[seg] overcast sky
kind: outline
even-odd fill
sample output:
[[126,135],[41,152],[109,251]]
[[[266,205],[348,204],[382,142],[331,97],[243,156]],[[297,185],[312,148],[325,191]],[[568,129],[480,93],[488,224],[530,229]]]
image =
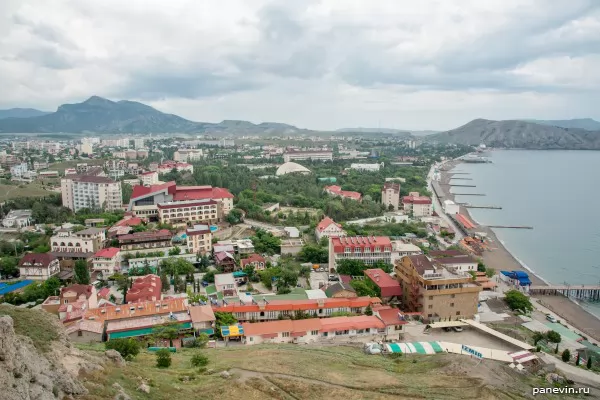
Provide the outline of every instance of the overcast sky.
[[456,127],[476,118],[502,119],[521,118],[560,119],[600,116],[600,0],[437,0],[329,0],[325,1],[201,0],[71,0],[0,0],[0,108],[29,107],[53,111],[62,103],[80,102],[94,94],[112,99],[137,100],[196,121],[218,122],[224,119],[284,122],[307,128],[377,127],[444,130]]

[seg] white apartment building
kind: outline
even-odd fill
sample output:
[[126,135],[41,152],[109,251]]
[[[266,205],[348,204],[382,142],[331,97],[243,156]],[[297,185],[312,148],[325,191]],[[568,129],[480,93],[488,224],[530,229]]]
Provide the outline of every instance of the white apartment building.
[[346,236],[346,232],[343,230],[342,226],[334,221],[330,217],[325,217],[318,223],[315,229],[315,235],[318,242],[324,237],[330,238],[331,237],[339,237]]
[[413,217],[422,217],[431,216],[433,212],[432,202],[430,198],[426,196],[420,196],[418,192],[412,192],[407,196],[403,196],[403,207],[404,211],[408,214],[412,214]]
[[219,206],[219,202],[211,199],[202,199],[198,200],[176,201],[161,203],[157,204],[158,210],[158,215],[160,222],[170,224],[184,223],[191,222],[213,224],[217,223],[220,219]]
[[121,257],[120,248],[111,247],[102,249],[95,253],[92,262],[93,267],[93,271],[102,273],[104,277],[107,277],[114,274],[116,272],[120,271]]
[[76,212],[85,208],[94,209],[117,210],[122,208],[122,198],[121,183],[113,180],[107,177],[95,175],[69,175],[61,180],[62,201],[64,206]]
[[14,165],[10,167],[10,173],[13,178],[22,178],[24,175],[28,170],[28,164],[26,163],[19,163],[21,164]]
[[368,265],[372,265],[377,261],[381,261],[391,265],[392,261],[392,244],[389,237],[377,236],[356,236],[354,237],[333,237],[329,239],[329,267],[331,272],[335,272],[338,261],[346,259],[355,260],[359,260]]
[[201,160],[204,156],[202,149],[178,149],[174,154],[174,161],[179,162],[191,162]]
[[192,227],[186,230],[187,238],[187,247],[189,252],[193,254],[204,254],[212,252],[212,234],[210,230],[208,225],[197,224]]
[[350,169],[352,169],[360,171],[365,171],[372,172],[379,171],[380,169],[383,165],[383,163],[379,164],[378,163],[372,164],[356,163],[352,163],[350,167]]
[[283,154],[284,162],[288,163],[287,162],[299,160],[312,160],[333,161],[333,151],[290,151]]
[[395,211],[399,210],[400,200],[400,184],[392,182],[385,182],[381,192],[382,203],[388,211],[391,207]]
[[134,139],[134,147],[137,149],[144,148],[145,140],[146,139],[141,138],[138,138]]
[[78,147],[79,152],[82,154],[93,154],[93,148],[92,144],[86,142],[82,142]]
[[159,182],[158,177],[158,172],[156,171],[150,171],[140,174],[139,176],[141,180],[143,186],[149,186],[157,184]]
[[443,203],[443,207],[444,213],[451,215],[459,214],[460,206],[453,201],[449,199],[445,199]]

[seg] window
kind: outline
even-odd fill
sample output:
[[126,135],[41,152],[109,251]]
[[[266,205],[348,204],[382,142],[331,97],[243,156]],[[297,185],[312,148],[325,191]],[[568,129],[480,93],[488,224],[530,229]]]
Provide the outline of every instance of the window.
[[311,330],[311,335],[316,336],[320,333],[319,332],[318,330],[313,330],[312,332]]
[[428,305],[428,309],[432,309],[433,307],[433,305]]
[[428,318],[431,318],[433,315],[432,314],[428,314]]
[[83,336],[83,332],[80,330],[78,330],[78,336],[81,336],[79,337]]
[[453,294],[449,297],[454,298],[455,298],[455,294]]
[[459,316],[460,315],[460,311],[456,311],[456,315]]
[[433,300],[433,296],[429,296],[429,300]]
[[375,247],[375,248],[374,252],[379,253],[381,250],[381,248],[379,247]]
[[351,249],[348,247],[346,247],[344,251],[346,253],[350,253]]
[[290,332],[282,332],[282,337],[288,337],[290,336]]
[[454,303],[450,303],[450,307],[454,307]]
[[249,340],[251,342],[253,342],[253,337],[250,337]]

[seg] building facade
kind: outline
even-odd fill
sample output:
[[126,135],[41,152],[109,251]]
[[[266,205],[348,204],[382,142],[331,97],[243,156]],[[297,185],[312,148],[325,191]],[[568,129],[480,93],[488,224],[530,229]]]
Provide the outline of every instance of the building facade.
[[337,263],[341,260],[349,259],[350,260],[360,260],[369,266],[378,261],[391,264],[392,256],[392,245],[389,237],[377,236],[369,236],[361,237],[356,236],[354,237],[338,237],[330,238],[329,243],[329,267],[330,271],[335,271],[337,267]]
[[93,209],[118,210],[122,208],[122,198],[121,183],[106,177],[97,175],[68,175],[61,179],[62,205],[76,212],[84,208]]
[[406,311],[420,312],[425,320],[429,322],[457,320],[466,318],[470,319],[477,315],[479,293],[482,289],[480,285],[476,284],[470,274],[452,272],[440,266],[436,266],[424,255],[404,256],[395,266],[396,276],[402,287],[403,304]]
[[119,272],[121,268],[121,257],[120,248],[110,247],[102,249],[94,254],[94,257],[92,261],[93,271],[102,273],[104,277],[112,276],[115,272]]
[[121,250],[138,250],[160,248],[171,247],[172,239],[172,235],[170,231],[166,229],[163,229],[158,231],[136,232],[131,234],[121,235],[118,239]]
[[62,258],[86,258],[90,257],[104,246],[106,235],[105,229],[101,228],[88,228],[81,231],[75,232],[65,229],[60,229],[50,238],[51,250],[53,254]]
[[318,223],[315,229],[315,235],[318,242],[324,237],[330,238],[331,237],[339,237],[346,236],[346,232],[343,230],[342,226],[334,221],[330,217],[325,217]]
[[174,161],[179,162],[191,162],[198,161],[202,159],[204,155],[202,149],[178,149],[174,154]]
[[291,161],[302,160],[308,160],[333,161],[333,151],[290,151],[283,154],[283,158],[286,163]]
[[411,192],[408,196],[404,196],[402,200],[403,206],[404,211],[408,214],[412,214],[413,217],[422,217],[431,216],[433,212],[432,202],[430,198],[426,196],[420,196],[418,192]]
[[385,182],[381,192],[382,203],[385,207],[386,210],[392,210],[397,211],[400,206],[400,183],[389,182]]
[[147,171],[149,172],[144,172],[140,174],[140,178],[143,186],[149,186],[157,184],[159,180],[158,179],[158,172],[154,171]]
[[28,253],[23,256],[19,262],[19,270],[21,279],[28,279],[44,281],[60,272],[60,266],[59,261],[56,257],[49,253]]
[[195,223],[215,224],[220,221],[222,214],[219,209],[219,202],[211,199],[196,200],[176,201],[157,204],[159,221],[166,224]]
[[197,224],[192,227],[186,230],[187,238],[187,248],[190,253],[203,255],[212,252],[212,234],[208,225]]

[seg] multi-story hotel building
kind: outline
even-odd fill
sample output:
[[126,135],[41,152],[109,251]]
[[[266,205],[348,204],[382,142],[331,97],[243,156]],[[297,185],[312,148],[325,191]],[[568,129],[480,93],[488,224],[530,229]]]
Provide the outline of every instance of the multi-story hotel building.
[[399,209],[400,201],[400,183],[389,182],[385,182],[382,191],[381,195],[382,203],[385,207],[386,210],[389,210],[391,207],[395,211]]
[[159,221],[163,223],[171,224],[188,223],[186,222],[214,224],[220,220],[221,215],[218,202],[211,199],[202,199],[198,200],[191,200],[167,202],[157,204]]
[[433,214],[433,210],[431,198],[424,196],[420,196],[418,192],[411,192],[408,196],[404,196],[402,201],[403,203],[403,208],[406,213],[411,213],[415,217],[421,217],[430,216]]
[[380,261],[391,264],[392,256],[392,245],[389,237],[375,236],[356,236],[354,237],[331,237],[329,240],[329,267],[330,271],[335,271],[337,267],[337,263],[341,260],[349,259],[354,260],[359,260],[370,266],[375,262]]
[[101,272],[105,277],[112,275],[116,272],[120,271],[121,256],[119,248],[109,247],[110,248],[105,248],[95,253],[92,262],[93,270],[97,272]]
[[458,271],[454,271],[432,263],[425,255],[414,255],[412,256],[405,256],[400,260],[396,262],[395,269],[396,276],[402,287],[402,298],[405,311],[421,312],[424,319],[428,322],[433,322],[443,320],[456,320],[465,318],[469,319],[474,317],[477,313],[479,293],[483,289],[473,279],[469,273]]
[[52,254],[59,258],[88,258],[102,248],[106,239],[105,229],[99,228],[89,228],[76,232],[65,229],[58,230],[50,239],[51,249]]
[[287,151],[283,156],[286,163],[291,161],[302,160],[312,160],[333,161],[333,151]]
[[202,149],[178,149],[174,154],[174,161],[179,162],[189,162],[198,161],[202,159],[204,155]]
[[61,181],[62,202],[64,206],[76,212],[82,209],[96,209],[101,208],[107,210],[117,210],[122,208],[122,198],[121,183],[104,176],[101,169],[97,168],[91,168],[85,174],[66,175]]
[[158,172],[156,171],[147,171],[149,172],[144,172],[139,175],[139,177],[141,180],[143,186],[149,186],[157,184],[159,182],[158,177]]
[[192,227],[186,230],[187,238],[187,247],[189,252],[196,254],[201,254],[210,253],[212,250],[212,234],[210,230],[208,225],[197,224]]
[[172,235],[170,231],[166,229],[162,229],[158,231],[136,232],[131,234],[121,235],[118,239],[121,250],[136,250],[153,249],[170,247],[172,242]]

